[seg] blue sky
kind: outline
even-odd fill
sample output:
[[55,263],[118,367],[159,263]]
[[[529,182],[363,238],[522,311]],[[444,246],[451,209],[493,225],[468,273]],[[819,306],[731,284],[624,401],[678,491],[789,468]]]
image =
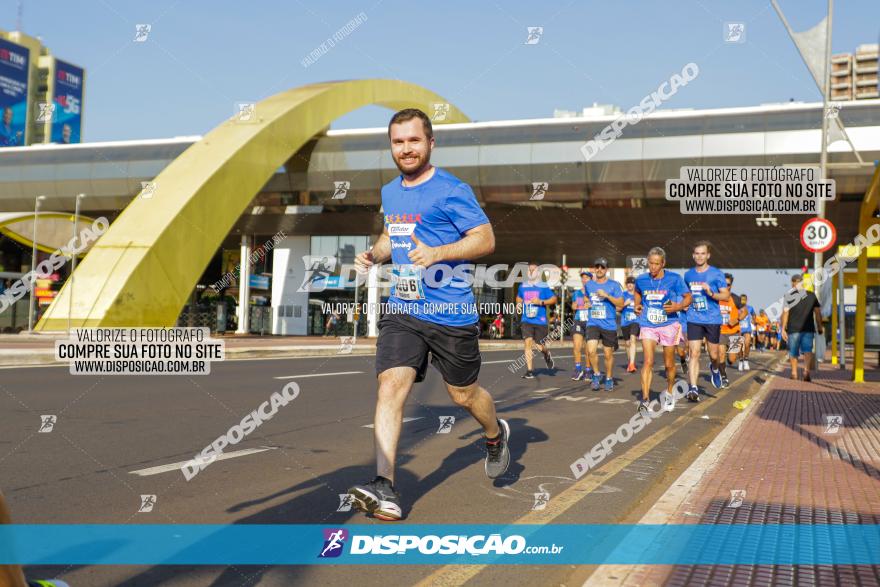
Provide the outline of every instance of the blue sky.
[[[790,100],[817,101],[820,95],[768,0],[726,0],[542,2],[405,2],[385,0],[315,2],[309,1],[91,1],[48,1],[24,3],[24,31],[42,39],[55,55],[87,68],[84,140],[89,141],[158,138],[205,133],[231,115],[236,102],[256,101],[289,88],[320,81],[374,77],[399,78],[426,86],[456,104],[475,121],[549,117],[555,108],[578,109],[596,102],[630,107],[691,60],[700,66],[700,76],[666,103],[666,108],[743,106]],[[877,42],[880,31],[880,3],[876,0],[839,0],[835,3],[833,50],[853,52],[858,44]],[[826,0],[780,0],[795,30],[811,28],[825,14]],[[368,19],[313,65],[304,68],[300,61],[328,37],[361,12]],[[372,106],[350,114],[333,124],[336,129],[385,125],[388,112]],[[722,30],[727,21],[746,23],[745,43],[723,43]],[[6,2],[0,14],[0,29],[15,29],[16,3]],[[148,22],[153,27],[145,43],[133,43],[135,24]],[[525,45],[527,26],[545,27],[539,44]]]

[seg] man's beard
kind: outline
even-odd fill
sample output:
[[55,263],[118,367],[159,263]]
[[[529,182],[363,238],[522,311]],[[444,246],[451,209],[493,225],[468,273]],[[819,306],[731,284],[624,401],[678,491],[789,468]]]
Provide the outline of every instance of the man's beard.
[[403,174],[407,175],[411,175],[426,167],[430,162],[430,153],[429,151],[424,159],[421,158],[421,155],[417,155],[420,159],[419,163],[416,167],[409,171],[405,170],[404,168],[396,157],[392,157],[393,160],[399,171]]

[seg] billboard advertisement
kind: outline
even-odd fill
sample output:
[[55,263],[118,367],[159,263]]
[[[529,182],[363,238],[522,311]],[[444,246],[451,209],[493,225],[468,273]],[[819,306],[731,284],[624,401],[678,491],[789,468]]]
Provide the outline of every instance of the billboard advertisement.
[[0,38],[0,147],[25,145],[26,129],[28,118],[28,98],[29,50],[24,47]]
[[52,99],[54,110],[51,127],[51,143],[69,144],[81,142],[82,111],[84,76],[84,69],[57,59],[55,61],[54,87]]

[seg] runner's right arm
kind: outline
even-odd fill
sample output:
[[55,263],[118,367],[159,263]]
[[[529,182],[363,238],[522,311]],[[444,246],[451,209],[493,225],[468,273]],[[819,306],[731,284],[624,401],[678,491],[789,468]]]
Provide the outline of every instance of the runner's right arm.
[[385,262],[391,258],[391,252],[390,239],[386,228],[371,248],[370,250],[362,252],[355,257],[355,264],[358,270],[365,271],[369,269],[373,264]]

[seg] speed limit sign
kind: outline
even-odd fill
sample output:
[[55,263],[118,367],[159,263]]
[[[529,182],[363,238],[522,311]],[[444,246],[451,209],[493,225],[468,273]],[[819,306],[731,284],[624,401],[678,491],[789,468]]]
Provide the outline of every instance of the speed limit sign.
[[836,230],[833,224],[829,221],[825,219],[816,217],[808,220],[803,224],[800,235],[800,240],[802,245],[807,251],[815,253],[822,253],[832,248],[836,241]]

